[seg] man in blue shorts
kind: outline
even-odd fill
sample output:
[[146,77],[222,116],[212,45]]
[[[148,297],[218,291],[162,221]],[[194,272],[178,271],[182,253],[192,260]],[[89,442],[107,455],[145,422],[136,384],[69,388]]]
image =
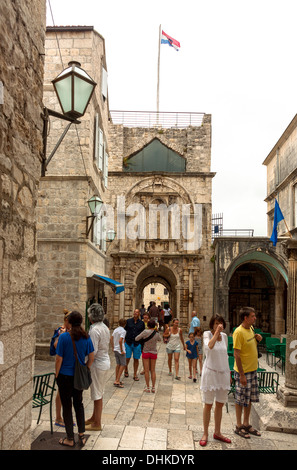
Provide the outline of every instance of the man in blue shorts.
[[133,317],[128,319],[125,328],[127,332],[125,340],[126,356],[126,362],[125,377],[129,377],[128,370],[128,366],[133,353],[134,365],[134,375],[133,377],[135,381],[139,381],[137,374],[138,369],[139,365],[139,360],[141,356],[142,351],[141,350],[141,345],[139,342],[135,341],[135,337],[139,335],[145,328],[145,324],[140,318],[140,313],[139,309],[135,309],[134,312]]

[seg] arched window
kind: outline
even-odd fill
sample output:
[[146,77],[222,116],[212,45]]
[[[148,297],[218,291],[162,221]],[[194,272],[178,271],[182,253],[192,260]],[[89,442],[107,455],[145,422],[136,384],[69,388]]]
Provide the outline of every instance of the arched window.
[[156,138],[138,152],[125,159],[123,167],[124,171],[131,172],[185,172],[186,168],[186,159],[160,142],[157,138]]

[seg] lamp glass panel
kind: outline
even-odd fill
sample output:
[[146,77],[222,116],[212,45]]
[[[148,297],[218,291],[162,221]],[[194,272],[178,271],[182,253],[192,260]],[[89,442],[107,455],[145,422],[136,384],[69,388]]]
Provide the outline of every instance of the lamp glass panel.
[[91,94],[93,90],[93,85],[77,77],[74,77],[74,110],[80,114],[84,114],[85,109],[88,102]]
[[64,113],[71,111],[71,81],[71,76],[70,76],[56,82],[55,85],[61,104]]
[[95,196],[93,196],[88,202],[90,210],[93,215],[97,215],[99,212],[102,205],[102,200]]

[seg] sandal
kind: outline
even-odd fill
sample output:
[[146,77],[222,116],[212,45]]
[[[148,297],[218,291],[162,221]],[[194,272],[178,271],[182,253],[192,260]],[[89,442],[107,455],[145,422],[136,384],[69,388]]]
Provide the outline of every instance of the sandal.
[[152,393],[155,393],[155,387],[152,387],[151,390]]
[[250,425],[248,426],[243,426],[244,430],[249,434],[256,435],[254,436],[259,436],[260,438],[261,434],[261,433]]
[[114,383],[114,386],[120,388],[124,388],[124,385],[121,383],[117,383],[119,384]]
[[79,443],[80,447],[81,447],[85,446],[87,438],[86,437],[83,433],[82,435],[78,435]]
[[[75,447],[75,443],[74,439],[68,439],[66,436],[65,438],[61,438],[59,441],[59,444],[63,446],[70,447]],[[67,440],[68,441],[72,441],[73,443],[72,445],[68,443],[64,442]]]
[[125,371],[124,375],[126,378],[129,377],[129,373]]
[[139,378],[136,376],[134,376],[133,379],[135,381],[139,381]]
[[246,438],[244,439],[249,439],[250,437],[249,435],[246,431],[244,426],[239,426],[241,427],[236,426],[236,428],[234,432],[241,437]]
[[149,393],[150,393],[150,388],[149,387],[145,387],[144,390],[144,392]]

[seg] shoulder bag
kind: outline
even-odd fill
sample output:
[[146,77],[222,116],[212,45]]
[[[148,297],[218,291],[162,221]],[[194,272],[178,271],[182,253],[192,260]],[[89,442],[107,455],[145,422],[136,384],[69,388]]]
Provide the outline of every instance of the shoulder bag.
[[75,364],[74,381],[74,388],[78,390],[87,390],[90,386],[92,382],[91,373],[89,369],[86,365],[82,365],[79,361],[77,354],[75,343],[75,342],[71,335],[71,337],[73,345],[74,353],[76,360]]

